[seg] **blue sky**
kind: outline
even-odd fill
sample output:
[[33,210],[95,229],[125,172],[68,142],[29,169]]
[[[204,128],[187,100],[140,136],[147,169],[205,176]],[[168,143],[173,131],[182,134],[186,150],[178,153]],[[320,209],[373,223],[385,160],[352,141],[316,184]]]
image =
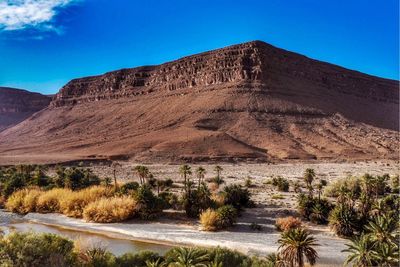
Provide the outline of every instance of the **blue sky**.
[[11,86],[49,94],[57,92],[65,83],[74,78],[102,73],[121,68],[163,63],[184,56],[233,44],[254,40],[262,40],[282,48],[303,54],[307,56],[378,76],[394,79],[399,79],[399,51],[398,0],[338,0],[334,1],[308,0],[229,0],[140,0],[0,0],[0,86]]

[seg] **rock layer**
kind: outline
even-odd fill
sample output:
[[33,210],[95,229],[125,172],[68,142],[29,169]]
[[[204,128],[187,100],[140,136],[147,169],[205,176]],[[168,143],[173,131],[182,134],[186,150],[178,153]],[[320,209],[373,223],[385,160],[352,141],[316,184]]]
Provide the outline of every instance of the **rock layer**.
[[255,41],[183,58],[175,61],[156,66],[150,66],[114,71],[98,76],[75,79],[64,86],[51,102],[50,107],[22,123],[0,134],[0,160],[23,157],[35,160],[65,160],[87,158],[127,158],[144,161],[219,160],[251,160],[264,161],[286,159],[347,159],[396,158],[399,151],[398,144],[399,82],[375,77],[346,69],[277,48],[259,41]]
[[25,119],[29,117],[34,113],[48,106],[51,100],[51,97],[19,89],[4,87],[0,87],[0,131],[17,124]]

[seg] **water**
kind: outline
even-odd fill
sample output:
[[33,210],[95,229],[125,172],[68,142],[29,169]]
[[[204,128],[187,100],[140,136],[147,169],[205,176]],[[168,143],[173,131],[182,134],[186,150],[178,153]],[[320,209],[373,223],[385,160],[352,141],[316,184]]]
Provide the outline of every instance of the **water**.
[[115,238],[104,235],[72,230],[29,222],[20,217],[0,211],[0,229],[6,234],[10,233],[11,231],[24,232],[32,231],[40,233],[51,233],[63,236],[72,240],[77,240],[86,247],[100,246],[107,249],[109,251],[118,256],[128,252],[138,252],[142,250],[150,250],[158,253],[162,255],[171,248],[171,246],[146,242],[122,239]]

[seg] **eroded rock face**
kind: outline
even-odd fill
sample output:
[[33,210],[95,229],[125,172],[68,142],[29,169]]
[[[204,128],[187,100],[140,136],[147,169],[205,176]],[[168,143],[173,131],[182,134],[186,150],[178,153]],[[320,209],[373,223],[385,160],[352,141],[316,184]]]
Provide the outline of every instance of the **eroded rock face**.
[[163,91],[173,91],[181,89],[206,87],[212,85],[233,86],[238,83],[243,82],[247,82],[260,81],[262,66],[260,51],[259,52],[258,43],[249,43],[245,44],[188,57],[175,61],[157,66],[148,66],[130,69],[124,69],[107,73],[103,75],[78,79],[73,80],[63,87],[57,95],[52,103],[53,106],[60,106],[104,99],[112,99],[121,97],[141,95]]
[[30,116],[34,113],[41,110],[49,105],[51,97],[42,95],[38,93],[34,93],[23,90],[5,87],[0,87],[0,131],[17,124]]
[[166,92],[178,94],[182,91],[194,92],[200,90],[205,90],[223,88],[258,90],[270,95],[285,99],[289,99],[300,104],[319,109],[330,114],[340,113],[351,119],[364,122],[375,126],[395,129],[399,129],[398,115],[399,85],[397,81],[384,79],[349,70],[330,64],[313,60],[298,54],[279,49],[260,41],[255,41],[187,57],[160,65],[118,70],[97,76],[77,79],[73,80],[61,89],[51,104],[54,107],[77,104],[87,102],[151,94],[155,95]]
[[274,47],[262,42],[256,41],[187,57],[161,65],[119,70],[97,76],[76,79],[66,84],[53,99],[49,107],[21,123],[0,133],[0,163],[25,159],[28,154],[30,162],[50,162],[84,159],[121,158],[147,162],[196,161],[266,161],[300,159],[348,160],[367,159],[397,159],[399,154],[399,82],[371,76],[312,59]]

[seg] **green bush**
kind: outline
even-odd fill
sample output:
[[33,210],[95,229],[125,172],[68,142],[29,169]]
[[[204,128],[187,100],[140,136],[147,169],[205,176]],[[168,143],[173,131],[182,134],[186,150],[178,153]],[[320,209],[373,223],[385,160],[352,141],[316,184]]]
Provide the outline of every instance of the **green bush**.
[[237,215],[238,215],[237,211],[236,207],[235,209],[232,205],[226,205],[221,207],[216,210],[218,217],[218,222],[219,228],[226,228],[232,226],[236,223]]
[[164,205],[162,199],[154,195],[152,191],[150,186],[146,184],[142,184],[133,194],[133,196],[137,204],[138,214],[140,218],[145,219],[152,219],[156,217],[162,210]]
[[348,178],[338,180],[332,183],[331,183],[325,188],[324,195],[328,197],[338,197],[341,193],[342,192],[348,192],[352,194],[355,198],[359,197],[362,190],[362,182],[360,178],[356,177],[346,177]]
[[119,192],[122,194],[131,194],[139,188],[139,183],[135,182],[129,182],[124,184],[119,188]]
[[276,177],[273,177],[272,180],[272,185],[276,187],[277,187],[278,190],[282,192],[288,192],[289,190],[289,184],[288,180],[280,176]]
[[222,263],[222,266],[228,266],[234,267],[232,266],[248,267],[252,266],[252,260],[247,256],[243,254],[236,251],[233,251],[228,249],[217,247],[218,248],[207,249],[211,262],[216,261]]
[[214,207],[215,205],[214,201],[211,198],[211,193],[207,186],[205,184],[201,184],[197,189],[189,189],[187,193],[184,195],[182,200],[185,211],[188,217],[195,218],[197,218],[200,214],[202,212],[206,210],[211,207]]
[[141,251],[138,253],[126,253],[116,258],[116,263],[118,267],[133,267],[131,266],[140,267],[147,267],[146,262],[149,261],[156,261],[161,258],[157,253],[149,251]]
[[334,231],[338,236],[349,237],[353,236],[359,227],[358,226],[358,216],[356,210],[352,207],[346,204],[338,204],[331,212],[329,218],[329,224]]
[[241,208],[246,207],[250,207],[254,205],[251,200],[250,197],[250,193],[247,188],[242,188],[241,185],[237,184],[234,184],[227,186],[224,188],[225,202],[226,205],[231,205],[240,210]]
[[27,266],[31,267],[54,266],[73,266],[76,262],[76,256],[73,251],[74,246],[72,241],[62,237],[52,234],[36,234],[32,232],[24,233],[14,232],[0,239],[0,257],[2,266]]

